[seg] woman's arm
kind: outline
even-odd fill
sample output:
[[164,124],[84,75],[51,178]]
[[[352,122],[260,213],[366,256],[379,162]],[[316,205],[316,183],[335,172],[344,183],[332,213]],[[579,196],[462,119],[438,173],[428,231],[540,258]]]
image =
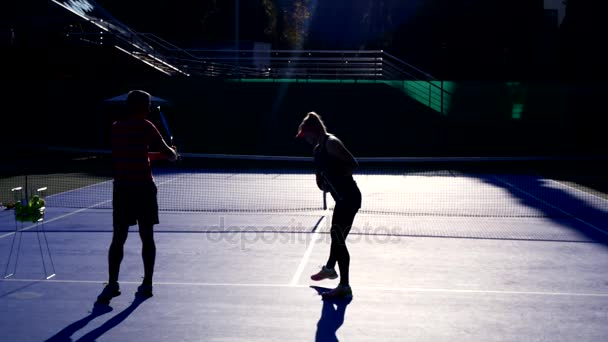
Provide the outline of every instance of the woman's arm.
[[329,154],[344,162],[344,164],[346,167],[346,172],[352,175],[352,171],[358,167],[358,163],[354,157],[350,152],[338,138],[331,136],[328,140],[326,145],[328,153]]

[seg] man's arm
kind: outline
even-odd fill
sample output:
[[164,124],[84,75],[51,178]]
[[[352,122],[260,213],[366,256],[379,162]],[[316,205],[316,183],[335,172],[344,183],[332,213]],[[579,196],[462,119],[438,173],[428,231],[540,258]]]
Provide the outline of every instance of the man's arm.
[[155,143],[151,145],[155,145],[159,147],[160,151],[156,152],[148,152],[148,156],[151,161],[158,160],[163,160],[176,161],[178,156],[176,151],[174,147],[169,147],[158,130],[152,123],[146,120],[149,126],[151,139]]
[[159,152],[148,152],[148,155],[151,161],[158,160],[163,160],[176,161],[177,159],[177,153],[174,147],[169,147],[164,140],[161,140],[160,149],[162,150]]

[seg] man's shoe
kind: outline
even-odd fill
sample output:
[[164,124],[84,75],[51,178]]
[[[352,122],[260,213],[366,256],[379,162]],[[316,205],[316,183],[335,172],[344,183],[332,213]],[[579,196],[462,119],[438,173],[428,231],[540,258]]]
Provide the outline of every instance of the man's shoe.
[[115,283],[111,283],[107,284],[97,298],[97,303],[102,304],[109,304],[111,299],[120,295],[121,293],[119,288],[119,284],[117,282]]
[[136,293],[136,297],[137,296],[141,298],[149,298],[153,296],[153,291],[152,293],[153,287],[151,284],[141,284],[138,288]]

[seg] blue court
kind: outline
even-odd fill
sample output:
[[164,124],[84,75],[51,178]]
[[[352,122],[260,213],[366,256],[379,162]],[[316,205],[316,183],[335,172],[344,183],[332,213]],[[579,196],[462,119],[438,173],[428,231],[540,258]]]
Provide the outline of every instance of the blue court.
[[[137,227],[132,227],[120,273],[121,294],[106,308],[92,306],[107,279],[107,251],[111,238],[111,180],[46,196],[45,220],[38,224],[16,223],[11,210],[0,211],[0,269],[12,271],[17,247],[19,257],[15,275],[0,281],[0,294],[3,340],[10,341],[237,341],[336,341],[471,341],[603,341],[608,331],[608,249],[606,245],[608,202],[604,197],[563,181],[527,175],[450,172],[386,174],[366,173],[354,176],[363,194],[363,205],[347,240],[351,256],[351,281],[354,295],[351,300],[323,301],[318,292],[337,285],[337,281],[312,282],[309,278],[325,261],[329,252],[332,200],[327,211],[322,209],[322,195],[315,186],[314,174],[273,172],[156,172],[162,223],[155,227],[157,250],[154,297],[141,301],[133,296],[143,274]],[[49,250],[56,275],[47,281]],[[12,260],[7,260],[13,244]]]

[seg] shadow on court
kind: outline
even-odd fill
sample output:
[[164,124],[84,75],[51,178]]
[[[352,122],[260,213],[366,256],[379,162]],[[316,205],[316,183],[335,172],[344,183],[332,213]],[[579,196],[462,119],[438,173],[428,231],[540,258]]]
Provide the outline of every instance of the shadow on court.
[[[320,318],[317,324],[317,328],[315,336],[315,341],[322,342],[338,341],[336,334],[338,330],[344,322],[346,307],[352,302],[352,297],[344,299],[323,299],[323,304]],[[318,292],[319,295],[332,289],[316,286],[309,286]]]
[[[112,306],[100,304],[95,304],[89,315],[77,321],[72,323],[50,338],[45,341],[50,342],[68,342],[73,341],[71,336],[86,326],[90,322],[96,318],[112,311]],[[108,320],[100,326],[80,338],[76,341],[95,341],[104,334],[120,324],[142,303],[147,299],[135,296],[132,303],[125,309]]]
[[18,293],[18,292],[30,287],[34,285],[40,283],[36,281],[37,282],[32,282],[23,286],[17,288],[13,290],[9,291],[5,293],[0,294],[0,298],[3,298],[9,296],[14,293]]
[[[477,176],[487,183],[506,190],[523,205],[536,209],[544,216],[563,226],[576,230],[591,240],[608,246],[608,230],[606,224],[608,220],[607,200],[587,193],[583,190],[568,189],[569,191],[561,189],[570,187],[557,181],[552,181],[539,177],[517,177],[513,179],[498,177],[487,177]],[[579,196],[574,195],[579,192]]]

